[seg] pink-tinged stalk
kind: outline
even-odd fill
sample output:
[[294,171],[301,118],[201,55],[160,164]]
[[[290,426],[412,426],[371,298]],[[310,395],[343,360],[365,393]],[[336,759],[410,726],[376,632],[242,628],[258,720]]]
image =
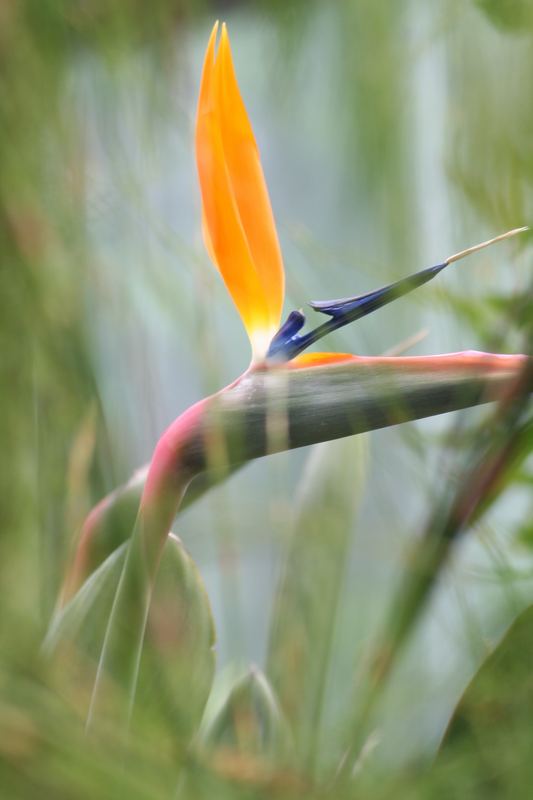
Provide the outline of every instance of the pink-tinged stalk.
[[[155,573],[166,539],[178,510],[184,494],[192,479],[209,465],[215,466],[216,458],[216,439],[204,430],[203,422],[207,412],[216,402],[219,397],[233,388],[247,375],[247,371],[229,385],[210,396],[199,401],[184,412],[167,428],[158,441],[151,460],[140,504],[138,522],[141,533],[141,546],[150,573]],[[202,455],[195,459],[190,457],[188,446],[192,440],[201,440],[200,448]]]
[[166,539],[179,508],[180,502],[191,480],[198,471],[184,456],[184,445],[200,431],[202,416],[216,395],[199,401],[176,419],[167,429],[159,439],[152,458],[140,504],[139,515],[140,528],[142,535],[142,548],[150,573],[155,573]]
[[111,678],[126,691],[125,701],[118,711],[125,724],[129,725],[134,702],[146,626],[154,584],[161,555],[182,497],[196,470],[193,461],[186,457],[186,444],[198,434],[206,408],[214,400],[214,395],[198,402],[176,419],[162,435],[155,449],[148,473],[136,522],[130,540],[124,565],[117,588],[104,639],[86,723],[87,730],[109,718],[110,713],[114,716],[117,710],[110,709],[106,681]]
[[114,498],[117,492],[112,492],[98,503],[88,514],[83,524],[72,563],[66,574],[58,601],[58,608],[63,607],[77,591],[88,576],[99,564],[94,559],[94,551],[103,535],[105,524],[105,516],[109,509],[113,507]]
[[[225,478],[244,460],[265,455],[272,450],[265,449],[243,454],[243,459],[231,460],[234,454],[224,451],[224,418],[218,428],[209,412],[217,397],[222,416],[230,405],[244,416],[253,397],[265,382],[273,384],[266,401],[275,399],[275,392],[287,392],[295,407],[290,413],[292,422],[298,423],[299,397],[305,408],[309,431],[303,430],[298,440],[280,442],[285,449],[333,437],[325,422],[325,413],[332,419],[360,388],[362,380],[375,373],[411,380],[413,388],[419,388],[429,376],[445,375],[447,370],[453,371],[460,396],[461,390],[460,379],[471,378],[487,384],[482,397],[473,404],[501,397],[505,391],[511,396],[520,390],[517,381],[529,359],[520,355],[499,355],[468,351],[434,356],[378,357],[362,357],[345,354],[311,354],[299,357],[286,365],[271,367],[259,365],[213,397],[201,401],[178,418],[162,436],[156,448],[150,467],[138,471],[127,485],[115,491],[97,505],[89,515],[83,527],[73,564],[69,570],[62,595],[62,603],[67,602],[94,569],[131,534],[142,494],[141,513],[138,522],[142,522],[143,539],[151,538],[143,547],[153,554],[158,552],[185,491],[184,502],[190,503],[213,483]],[[194,481],[195,491],[187,487],[201,465],[191,463],[186,444],[201,430],[203,449],[219,454],[219,463],[224,467],[216,477],[213,469]],[[432,410],[430,402],[410,418],[418,418],[453,408]],[[366,429],[364,425],[356,431],[341,423],[334,436],[347,435]],[[384,417],[384,424],[394,424],[406,418],[401,415]],[[349,376],[348,386],[343,386],[341,398],[337,376]],[[378,410],[385,399],[382,393],[374,398],[373,407]],[[391,385],[392,396],[387,398],[387,407],[394,406],[394,379]],[[320,398],[307,390],[310,383],[320,390]],[[402,408],[402,393],[397,394],[398,408]],[[368,430],[379,426],[368,420]],[[372,383],[367,390],[372,403]],[[277,385],[277,376],[287,378]],[[257,435],[259,431],[248,431],[250,437]],[[213,466],[213,459],[202,467]],[[350,414],[351,425],[357,419]],[[153,535],[158,545],[150,543]],[[456,409],[465,406],[457,401]]]
[[172,523],[188,485],[194,476],[206,468],[209,460],[211,442],[210,434],[204,432],[204,418],[209,407],[214,404],[219,396],[239,382],[244,375],[230,386],[192,406],[173,422],[159,439],[149,469],[137,517],[131,536],[124,565],[116,591],[104,639],[86,723],[87,730],[109,717],[110,712],[106,681],[111,678],[126,691],[125,702],[120,713],[128,725],[132,713],[148,614],[158,566]]
[[524,356],[500,356],[482,353],[467,352],[430,357],[407,357],[359,358],[322,367],[293,369],[258,367],[250,370],[226,389],[199,402],[181,415],[162,435],[154,452],[105,637],[87,724],[107,716],[104,675],[115,679],[127,692],[128,703],[124,710],[125,723],[129,718],[133,704],[148,612],[160,557],[182,498],[192,478],[212,466],[243,462],[269,453],[315,443],[497,399],[532,391],[531,360]]

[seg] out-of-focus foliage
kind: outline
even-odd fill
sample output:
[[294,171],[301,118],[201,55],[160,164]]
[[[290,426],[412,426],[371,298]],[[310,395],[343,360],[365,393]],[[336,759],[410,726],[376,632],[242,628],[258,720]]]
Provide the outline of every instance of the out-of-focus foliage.
[[252,668],[233,685],[221,705],[206,726],[202,739],[207,748],[220,750],[233,754],[250,755],[272,763],[278,757],[283,757],[288,744],[288,730],[276,697],[265,676],[256,668]]
[[[153,593],[137,687],[137,708],[150,710],[159,726],[159,744],[162,748],[165,737],[178,750],[186,746],[198,728],[211,687],[215,663],[214,654],[215,638],[208,598],[195,566],[177,538],[171,535],[166,544]],[[44,643],[44,654],[53,664],[59,693],[66,698],[82,719],[87,717],[107,624],[124,561],[125,545],[119,548],[96,570],[69,604],[56,615]],[[112,702],[113,687],[109,687],[109,694]]]
[[[75,533],[91,506],[138,467],[130,454],[149,456],[156,432],[205,388],[218,387],[247,356],[201,249],[197,202],[189,179],[193,160],[191,128],[201,50],[214,19],[223,14],[239,34],[233,41],[244,93],[255,117],[287,263],[291,304],[373,288],[468,244],[533,219],[533,13],[528,0],[387,4],[356,0],[333,4],[292,0],[252,3],[143,0],[15,0],[0,7],[0,438],[4,449],[0,472],[0,795],[9,798],[113,798],[299,796],[425,797],[486,794],[487,785],[502,796],[527,797],[531,783],[531,696],[527,667],[533,648],[528,611],[520,618],[467,691],[433,770],[428,763],[456,701],[491,643],[531,599],[531,470],[526,451],[492,510],[454,553],[454,573],[440,572],[420,625],[376,716],[383,742],[368,763],[361,759],[356,787],[314,788],[315,764],[287,763],[287,737],[279,763],[268,735],[274,707],[257,674],[248,678],[247,699],[260,695],[259,712],[220,725],[224,742],[250,734],[255,758],[220,759],[193,743],[188,750],[167,745],[188,714],[197,721],[203,701],[191,690],[187,670],[198,670],[193,659],[182,665],[174,636],[181,620],[157,615],[158,642],[169,645],[167,674],[143,662],[145,707],[135,725],[144,735],[126,741],[114,731],[87,739],[76,702],[41,651]],[[221,634],[220,657],[259,659],[286,709],[289,684],[300,709],[286,716],[315,741],[342,741],[369,649],[405,563],[405,548],[428,515],[444,476],[461,475],[471,416],[449,434],[428,424],[373,436],[364,497],[337,496],[356,481],[350,452],[330,469],[293,530],[292,504],[300,469],[299,456],[254,467],[180,524],[208,586]],[[509,352],[527,348],[531,321],[531,255],[511,248],[485,255],[436,287],[331,340],[332,348],[378,353],[428,325],[432,331],[418,351],[481,347]],[[297,619],[302,641],[315,660],[310,671],[297,660],[281,674],[263,653],[283,537],[293,531],[288,560],[296,576],[298,555],[308,568],[276,598],[277,637]],[[211,676],[211,626],[197,578],[192,591],[201,609],[200,641],[205,655],[202,698]],[[185,556],[178,562],[186,604],[195,567]],[[106,616],[95,613],[79,633],[89,638]],[[319,555],[330,536],[340,543],[330,562]],[[353,546],[351,516],[357,498],[358,535]],[[265,741],[272,757],[267,765],[255,757]],[[331,501],[339,518],[322,518]],[[235,707],[235,692],[223,708]]]
[[517,33],[530,31],[533,24],[533,10],[528,0],[499,0],[476,0],[479,7],[495,25],[500,27],[504,30]]
[[351,532],[358,503],[363,493],[364,477],[365,437],[351,437],[343,440],[323,443],[314,447],[306,464],[299,489],[297,513],[276,593],[269,647],[267,669],[285,713],[290,721],[297,755],[310,771],[314,771],[323,759],[325,743],[320,740],[330,662],[335,639],[334,624],[351,544]]
[[460,758],[466,755],[478,769],[480,790],[484,785],[487,792],[502,790],[518,792],[517,796],[525,796],[523,789],[525,779],[524,768],[531,774],[528,755],[532,746],[532,735],[529,722],[533,701],[533,686],[531,672],[533,609],[529,606],[516,620],[468,686],[449,724],[439,755],[439,760],[444,760],[454,755]]

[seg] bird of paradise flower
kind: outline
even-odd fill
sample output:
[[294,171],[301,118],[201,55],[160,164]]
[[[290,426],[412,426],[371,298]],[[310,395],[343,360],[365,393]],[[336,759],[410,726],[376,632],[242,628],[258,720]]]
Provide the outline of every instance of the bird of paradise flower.
[[[284,295],[284,270],[274,219],[253,131],[238,87],[226,26],[222,28],[217,52],[218,23],[214,26],[207,48],[201,81],[196,128],[196,153],[201,195],[204,240],[209,254],[228,288],[252,344],[252,362],[242,376],[213,396],[205,398],[179,416],[161,436],[149,466],[134,486],[142,495],[104,646],[100,665],[116,674],[126,651],[130,653],[124,679],[133,692],[150,593],[161,553],[175,516],[193,478],[209,470],[217,459],[231,466],[268,453],[360,432],[492,400],[513,384],[528,358],[471,352],[421,357],[362,357],[344,353],[303,353],[308,347],[328,333],[371,312],[433,278],[448,265],[477,250],[527,229],[521,227],[451,256],[443,262],[376,291],[339,300],[310,303],[315,310],[328,316],[328,320],[308,333],[301,333],[306,321],[302,311],[293,311],[280,327]],[[76,589],[88,572],[89,552],[121,494],[109,497],[90,515],[84,528],[66,597]],[[280,437],[268,436],[273,405],[285,420]],[[90,713],[98,704],[98,680]],[[137,608],[137,624],[132,624],[132,608]],[[123,626],[120,621],[126,614],[130,624]]]
[[196,130],[196,152],[202,199],[202,220],[205,245],[221,275],[240,315],[251,342],[253,365],[289,362],[292,368],[339,362],[356,357],[348,354],[330,353],[299,354],[316,341],[336,329],[368,314],[430,280],[448,265],[483,248],[527,230],[526,226],[515,229],[455,254],[444,261],[386,287],[359,296],[330,301],[310,302],[313,309],[329,316],[330,320],[306,335],[299,332],[306,322],[302,312],[293,311],[280,329],[280,323],[284,297],[284,269],[272,211],[255,139],[237,83],[226,25],[222,25],[219,48],[215,53],[218,26],[216,22],[210,37],[204,63],[200,92]]

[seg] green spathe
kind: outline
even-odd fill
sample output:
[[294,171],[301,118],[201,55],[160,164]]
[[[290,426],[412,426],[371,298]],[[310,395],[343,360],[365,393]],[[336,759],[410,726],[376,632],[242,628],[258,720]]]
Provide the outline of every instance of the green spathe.
[[[225,479],[246,461],[269,454],[465,408],[492,401],[512,392],[529,361],[528,357],[517,355],[495,355],[469,351],[462,353],[439,356],[395,358],[352,358],[343,362],[304,369],[280,368],[250,371],[230,387],[215,395],[206,406],[202,421],[184,444],[186,459],[195,476],[186,489],[182,507],[192,503],[214,484]],[[132,532],[147,473],[146,467],[138,470],[129,483],[109,495],[82,531],[75,567],[66,582],[68,595]]]

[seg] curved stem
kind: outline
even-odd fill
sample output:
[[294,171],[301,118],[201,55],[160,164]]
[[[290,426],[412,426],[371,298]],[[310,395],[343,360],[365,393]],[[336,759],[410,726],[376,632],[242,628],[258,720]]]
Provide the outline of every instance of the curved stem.
[[[155,450],[148,473],[135,526],[132,534],[105,635],[87,719],[87,728],[107,717],[111,711],[127,724],[131,716],[150,600],[162,551],[185,490],[196,472],[203,468],[203,463],[187,458],[187,443],[201,431],[201,418],[214,397],[210,397],[201,401],[182,414],[162,435]],[[126,693],[119,701],[121,707],[110,709],[106,687],[111,677]]]
[[[189,437],[189,465],[192,477],[184,488],[181,507],[191,503],[211,486],[223,480],[249,460],[279,449],[288,449],[462,408],[496,399],[504,386],[512,383],[527,359],[523,355],[508,356],[467,352],[437,356],[349,358],[341,363],[292,369],[291,364],[267,369],[250,371],[224,390],[203,403],[202,439],[196,449],[197,459],[203,454],[204,462],[195,466],[190,460],[194,442],[191,426],[193,412],[187,412],[164,434],[158,464],[166,451],[170,462],[172,450],[185,435]],[[149,468],[136,472],[129,483],[112,493],[93,509],[84,524],[73,562],[67,573],[60,605],[68,601],[94,569],[132,534],[142,495],[144,505],[149,498],[143,494]],[[265,427],[273,428],[272,417],[285,415],[287,438],[282,435],[275,449],[273,439],[265,435]]]

